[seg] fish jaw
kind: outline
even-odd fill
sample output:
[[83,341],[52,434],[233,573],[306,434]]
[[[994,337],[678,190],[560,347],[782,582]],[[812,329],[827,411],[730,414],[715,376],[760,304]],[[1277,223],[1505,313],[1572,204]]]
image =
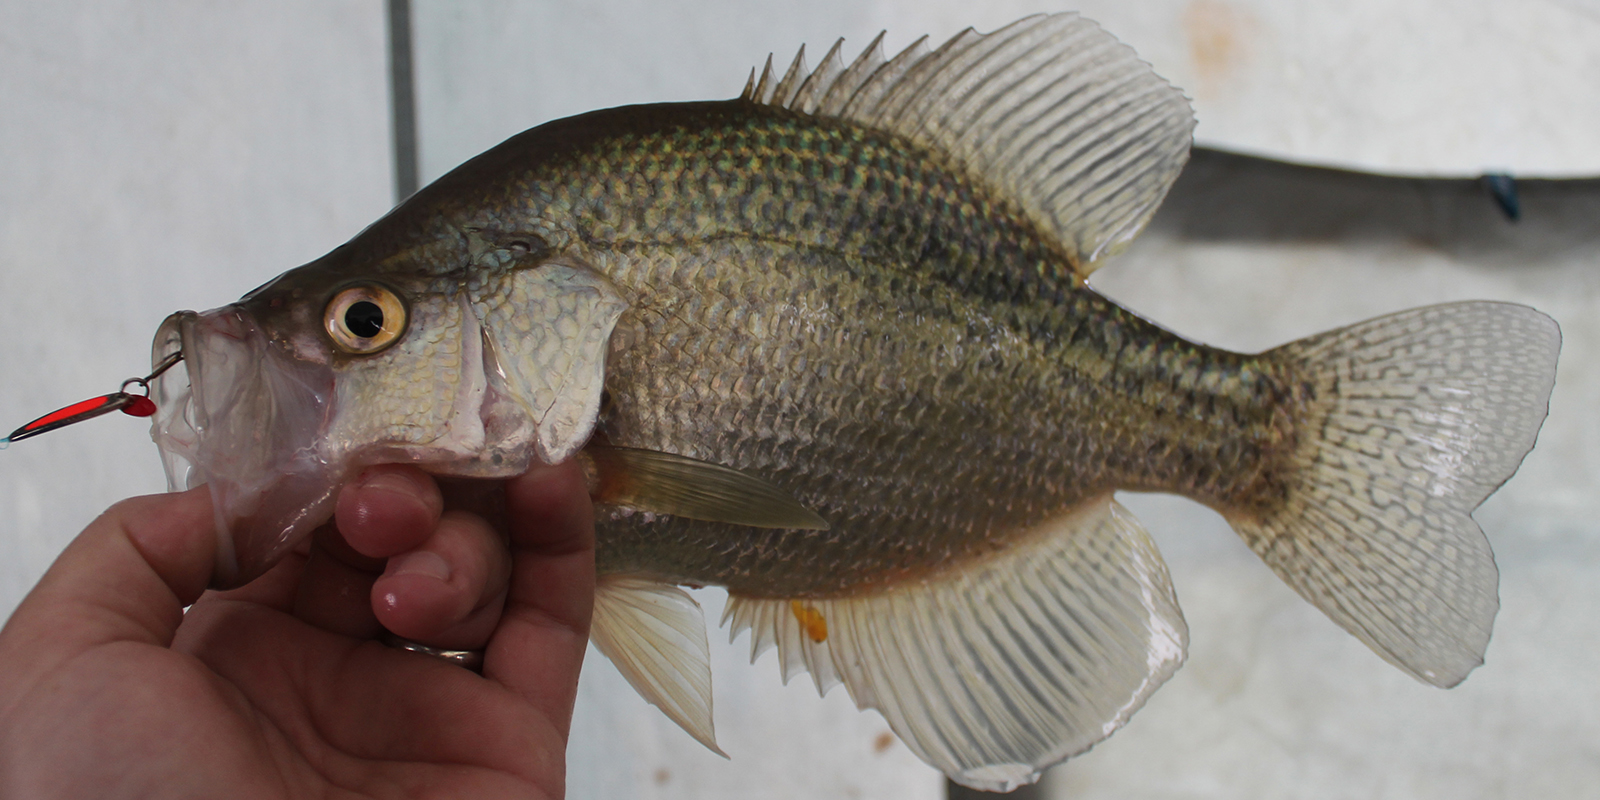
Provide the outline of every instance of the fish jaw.
[[272,343],[248,312],[236,304],[204,313],[178,312],[167,319],[156,334],[153,357],[159,359],[181,347],[184,368],[168,370],[151,389],[159,410],[152,423],[152,436],[160,450],[171,491],[208,484],[214,500],[218,539],[213,585],[236,586],[260,574],[330,514],[332,503],[347,467],[317,441],[326,428],[335,377],[328,363],[297,357]]
[[[389,359],[340,364],[313,335],[300,340],[273,335],[242,302],[204,313],[179,312],[166,319],[154,339],[153,358],[159,359],[181,348],[185,360],[152,383],[158,410],[151,427],[172,491],[208,484],[216,508],[217,548],[212,584],[216,589],[241,585],[266,572],[309,533],[331,517],[340,488],[367,466],[379,463],[413,463],[434,474],[483,478],[508,477],[526,470],[536,451],[534,425],[504,385],[474,315],[463,301],[440,301],[453,322],[407,351],[398,347]],[[394,380],[391,371],[396,363],[432,370],[438,380]],[[432,397],[414,396],[432,388]]]

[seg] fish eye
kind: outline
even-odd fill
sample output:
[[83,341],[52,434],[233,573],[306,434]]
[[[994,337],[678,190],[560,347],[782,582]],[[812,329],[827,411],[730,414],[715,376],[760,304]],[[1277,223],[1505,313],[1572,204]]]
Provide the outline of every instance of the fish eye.
[[336,346],[348,353],[362,355],[372,354],[387,348],[400,338],[406,328],[407,316],[405,305],[396,293],[384,287],[375,285],[360,285],[346,288],[336,294],[326,307],[324,318],[325,328]]

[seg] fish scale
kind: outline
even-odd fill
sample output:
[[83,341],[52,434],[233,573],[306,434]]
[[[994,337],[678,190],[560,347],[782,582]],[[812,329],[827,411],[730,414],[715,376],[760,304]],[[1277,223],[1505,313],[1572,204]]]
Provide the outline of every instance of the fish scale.
[[[820,691],[842,682],[858,705],[877,709],[913,752],[969,787],[1006,791],[1109,735],[1181,664],[1188,634],[1160,553],[1114,491],[1173,491],[1214,507],[1281,578],[1384,658],[1425,683],[1451,687],[1481,663],[1498,604],[1493,553],[1470,514],[1527,454],[1547,410],[1561,334],[1549,317],[1521,306],[1479,301],[1403,311],[1249,356],[1186,341],[1093,292],[1087,277],[1146,223],[1184,164],[1194,120],[1185,99],[1126,47],[1080,16],[1030,16],[989,35],[966,30],[934,50],[921,40],[890,60],[878,41],[847,65],[836,45],[813,72],[798,58],[781,77],[768,65],[734,101],[620,107],[549,123],[514,137],[434,182],[344,246],[211,313],[179,312],[157,332],[154,360],[185,359],[152,385],[160,407],[153,428],[174,486],[209,481],[219,514],[218,584],[232,586],[260,574],[329,513],[337,490],[368,464],[405,461],[441,475],[508,479],[537,461],[584,460],[597,506],[597,583],[591,637],[638,691],[715,750],[705,620],[681,585],[726,585],[731,633],[749,632],[753,656],[773,646],[784,678],[808,671]],[[338,298],[366,298],[354,332]],[[371,338],[372,308],[387,314]]]
[[[1228,439],[1258,436],[1252,428],[1225,427],[1219,417],[1204,418],[1204,408],[1218,406],[1218,397],[1163,395],[1163,408],[1138,401],[1146,386],[1163,375],[1187,374],[1203,353],[1082,289],[1068,290],[1076,302],[1044,303],[1024,313],[948,287],[925,295],[884,292],[886,271],[939,270],[925,265],[878,264],[861,255],[806,249],[807,232],[793,225],[759,231],[744,241],[679,233],[653,259],[651,247],[635,242],[608,250],[598,242],[582,252],[641,309],[624,313],[608,368],[608,389],[615,401],[599,426],[613,445],[679,452],[770,478],[835,525],[826,535],[800,531],[750,550],[752,558],[706,562],[700,554],[740,552],[737,539],[753,535],[741,527],[619,513],[602,524],[600,568],[698,584],[713,583],[759,597],[825,597],[866,590],[886,575],[959,568],[963,558],[979,557],[1066,507],[1119,486],[1221,494],[1230,487],[1200,486],[1182,463],[1213,463]],[[719,265],[711,294],[732,305],[760,296],[770,324],[757,336],[743,329],[742,316],[730,307],[686,316],[670,313],[708,294],[690,260]],[[827,419],[844,423],[832,438],[811,438],[797,465],[744,424],[751,416],[781,422],[791,440]],[[1222,396],[1229,414],[1270,419],[1269,392],[1253,386],[1259,397]],[[1067,362],[1118,363],[1087,382],[1054,356],[1070,350]],[[1163,417],[1202,420],[1182,437],[1164,437]],[[1118,360],[1122,342],[1133,336],[1166,340]],[[849,308],[820,328],[798,309]],[[959,354],[947,362],[900,358],[909,348]],[[1017,398],[1050,396],[1050,407],[1012,415]],[[1216,350],[1207,369],[1236,369],[1241,357]],[[603,200],[609,208],[655,202],[626,195]],[[939,491],[976,482],[995,487],[997,493]],[[1105,430],[1085,435],[1107,408],[1118,409]],[[748,392],[727,392],[735,376],[757,382]],[[1175,439],[1188,447],[1178,452],[1152,449]],[[838,505],[841,487],[853,487],[849,506]],[[995,251],[1043,250],[1043,244],[1024,244]],[[975,231],[971,239],[998,239],[995,231]],[[1159,431],[1141,447],[1136,431]],[[821,207],[824,219],[849,212]],[[1036,330],[1018,330],[1017,319],[1028,319]],[[1003,465],[992,465],[996,452],[1008,454]],[[765,349],[796,354],[773,359]],[[784,369],[804,358],[806,370]],[[904,552],[926,553],[909,563]]]
[[[472,195],[445,201],[492,211],[483,226],[516,229],[549,215],[553,205],[575,223],[574,236],[593,247],[630,247],[685,244],[721,237],[775,238],[838,252],[856,252],[905,270],[904,274],[885,272],[880,279],[919,286],[929,276],[1005,301],[1036,290],[1047,279],[1070,280],[1070,256],[1049,246],[1010,205],[986,197],[977,184],[961,181],[935,155],[888,136],[740,101],[622,109],[586,114],[522,144],[545,155],[515,186],[571,187],[526,191],[512,211]],[[567,143],[570,128],[626,131],[633,128],[666,129],[648,134],[622,133],[582,146]],[[842,175],[830,181],[817,148],[823,141]],[[551,192],[549,205],[519,206],[529,198],[542,199]]]

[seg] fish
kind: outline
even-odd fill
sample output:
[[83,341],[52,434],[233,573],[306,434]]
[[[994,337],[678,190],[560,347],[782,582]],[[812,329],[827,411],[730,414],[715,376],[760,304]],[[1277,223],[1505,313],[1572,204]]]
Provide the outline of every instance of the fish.
[[801,52],[781,75],[769,59],[734,100],[626,106],[553,121],[515,136],[428,185],[342,246],[210,312],[175,312],[155,334],[153,360],[183,359],[152,382],[153,434],[173,489],[208,484],[218,512],[217,587],[238,586],[260,575],[330,515],[339,488],[370,464],[409,462],[437,475],[501,480],[537,464],[582,460],[596,504],[597,583],[591,639],[636,689],[693,737],[717,752],[705,616],[685,587],[725,586],[731,639],[749,633],[752,659],[775,647],[783,680],[808,672],[820,693],[842,684],[859,707],[876,709],[913,753],[969,788],[1007,792],[1114,733],[1183,662],[1189,637],[1164,561],[1147,532],[1112,496],[1122,490],[1178,493],[1215,509],[1282,580],[1387,661],[1425,684],[1453,687],[1482,662],[1498,607],[1498,568],[1472,511],[1517,470],[1545,419],[1562,338],[1555,320],[1527,306],[1480,300],[1404,310],[1251,354],[1190,342],[1096,293],[1088,279],[1144,228],[1186,163],[1195,119],[1186,98],[1110,34],[1075,13],[1030,16],[986,35],[967,29],[934,49],[925,37],[891,58],[878,38],[848,64],[837,42],[813,70]]

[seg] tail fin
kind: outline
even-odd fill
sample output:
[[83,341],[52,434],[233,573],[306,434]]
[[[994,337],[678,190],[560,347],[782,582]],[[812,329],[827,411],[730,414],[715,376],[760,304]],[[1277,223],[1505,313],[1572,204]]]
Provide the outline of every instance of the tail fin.
[[1231,515],[1233,527],[1282,579],[1381,656],[1423,682],[1449,688],[1482,662],[1498,605],[1497,570],[1487,539],[1469,513],[1513,474],[1532,445],[1547,413],[1561,335],[1555,321],[1531,308],[1503,303],[1469,302],[1414,309],[1290,343],[1265,355],[1297,366],[1317,398],[1299,432],[1294,477],[1274,512]]

